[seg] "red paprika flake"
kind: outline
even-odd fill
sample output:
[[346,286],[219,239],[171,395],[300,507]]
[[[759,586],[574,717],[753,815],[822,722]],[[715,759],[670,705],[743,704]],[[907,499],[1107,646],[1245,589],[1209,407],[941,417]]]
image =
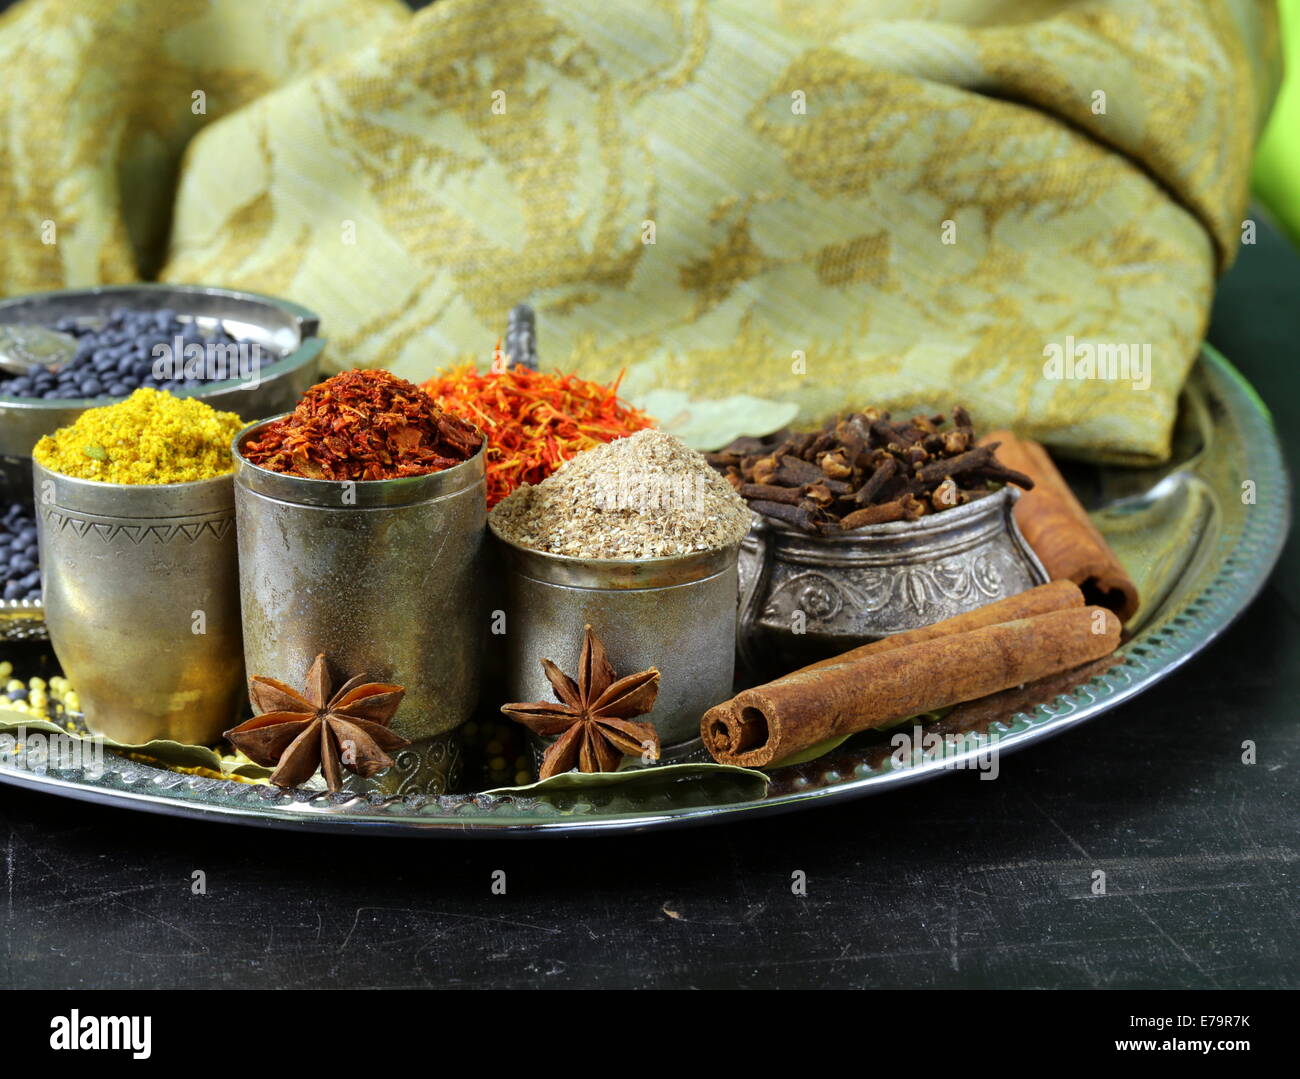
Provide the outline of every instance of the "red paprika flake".
[[446,412],[416,385],[381,370],[354,370],[341,373],[308,390],[291,415],[266,426],[259,438],[246,444],[242,455],[252,463],[272,471],[314,479],[343,480],[380,480],[422,475],[447,469],[468,459],[482,446],[483,436],[474,425]]
[[486,466],[489,509],[521,484],[537,484],[553,473],[562,463],[587,450],[655,425],[653,420],[618,397],[619,381],[607,386],[568,373],[535,371],[523,366],[494,366],[487,372],[479,373],[470,362],[423,382],[422,386],[445,411],[478,425],[488,438]]

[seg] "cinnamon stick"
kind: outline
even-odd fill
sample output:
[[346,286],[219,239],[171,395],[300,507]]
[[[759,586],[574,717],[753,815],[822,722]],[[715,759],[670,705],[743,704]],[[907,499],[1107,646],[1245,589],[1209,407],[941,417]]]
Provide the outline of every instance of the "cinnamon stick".
[[1072,607],[873,652],[829,667],[807,669],[767,685],[741,692],[730,702],[709,710],[702,719],[701,732],[706,749],[720,762],[758,768],[789,756],[825,740],[877,727],[900,718],[972,700],[1090,662],[1117,648],[1122,627],[1113,613],[1101,607]]
[[[1062,580],[1048,583],[929,625],[891,635],[806,666],[775,680],[770,686],[806,672],[841,666],[873,654],[986,626],[1035,616],[1053,611],[1081,607],[1085,604],[1080,589],[1070,581]],[[714,710],[736,708],[734,699],[716,706]]]
[[1018,527],[1052,579],[1068,579],[1080,586],[1086,601],[1109,608],[1125,623],[1137,612],[1139,600],[1137,588],[1044,449],[1038,442],[1018,438],[1007,430],[990,432],[980,443],[1000,443],[996,454],[1003,464],[1027,475],[1035,482],[1032,490],[1023,491],[1013,511]]
[[1032,617],[1050,612],[1084,605],[1084,598],[1079,588],[1071,582],[1063,580],[1048,583],[923,627],[890,635],[830,658],[809,665],[775,681],[780,681],[801,673],[850,663],[869,655],[982,627]]

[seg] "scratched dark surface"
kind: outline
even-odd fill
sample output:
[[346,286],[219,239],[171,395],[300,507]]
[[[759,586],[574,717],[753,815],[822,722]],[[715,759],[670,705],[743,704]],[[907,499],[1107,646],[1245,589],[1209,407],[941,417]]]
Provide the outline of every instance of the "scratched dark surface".
[[[516,842],[414,841],[291,835],[164,819],[0,787],[0,837],[4,850],[0,987],[226,987],[703,986],[1296,987],[1297,973],[1296,775],[1300,760],[1300,552],[1293,536],[1281,567],[1254,608],[1213,647],[1160,687],[1074,732],[1003,760],[996,782],[965,773],[844,806],[744,824],[617,839]],[[1300,258],[1267,229],[1222,284],[1210,337],[1250,378],[1273,409],[1295,473],[1300,464]],[[794,871],[807,873],[807,897],[791,894]],[[207,895],[190,893],[195,869],[207,874]],[[1242,741],[1257,743],[1257,764],[1242,764]],[[1106,872],[1106,895],[1092,895],[1093,871]],[[495,870],[506,873],[506,895],[490,892]]]

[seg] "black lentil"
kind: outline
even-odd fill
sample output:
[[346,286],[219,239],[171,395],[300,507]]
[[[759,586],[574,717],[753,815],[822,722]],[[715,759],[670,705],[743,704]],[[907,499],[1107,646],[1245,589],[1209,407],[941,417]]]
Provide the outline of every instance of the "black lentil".
[[36,523],[30,512],[21,503],[9,503],[0,514],[0,579],[3,583],[0,600],[38,599],[41,591]]
[[[150,312],[120,308],[112,310],[98,326],[86,326],[69,317],[57,320],[50,328],[73,335],[78,341],[75,357],[56,372],[45,370],[24,375],[8,376],[0,371],[0,394],[26,398],[71,399],[126,397],[141,385],[164,390],[193,389],[208,381],[200,378],[156,379],[154,349],[159,344],[173,345],[178,336],[184,344],[214,345],[253,344],[232,336],[221,323],[208,335],[190,318],[182,318],[169,307]],[[273,353],[263,362],[272,363],[276,357]]]

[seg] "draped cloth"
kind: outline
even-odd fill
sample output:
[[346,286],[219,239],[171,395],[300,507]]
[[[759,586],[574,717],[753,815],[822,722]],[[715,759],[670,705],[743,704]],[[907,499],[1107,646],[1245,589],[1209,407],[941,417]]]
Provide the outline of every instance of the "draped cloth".
[[[1,17],[0,287],[6,294],[149,278],[254,289],[299,301],[321,313],[331,367],[383,366],[416,381],[457,360],[488,357],[514,303],[536,307],[543,361],[604,380],[625,369],[628,395],[663,386],[708,399],[742,393],[797,402],[807,422],[843,408],[877,403],[899,410],[966,404],[983,426],[1008,426],[1080,457],[1140,462],[1167,456],[1178,395],[1204,331],[1215,278],[1241,244],[1251,152],[1278,78],[1275,12],[1255,0],[443,0],[415,14],[392,0],[25,0]],[[1148,349],[1149,387],[1130,379],[1045,376],[1045,350],[1067,342]]]

